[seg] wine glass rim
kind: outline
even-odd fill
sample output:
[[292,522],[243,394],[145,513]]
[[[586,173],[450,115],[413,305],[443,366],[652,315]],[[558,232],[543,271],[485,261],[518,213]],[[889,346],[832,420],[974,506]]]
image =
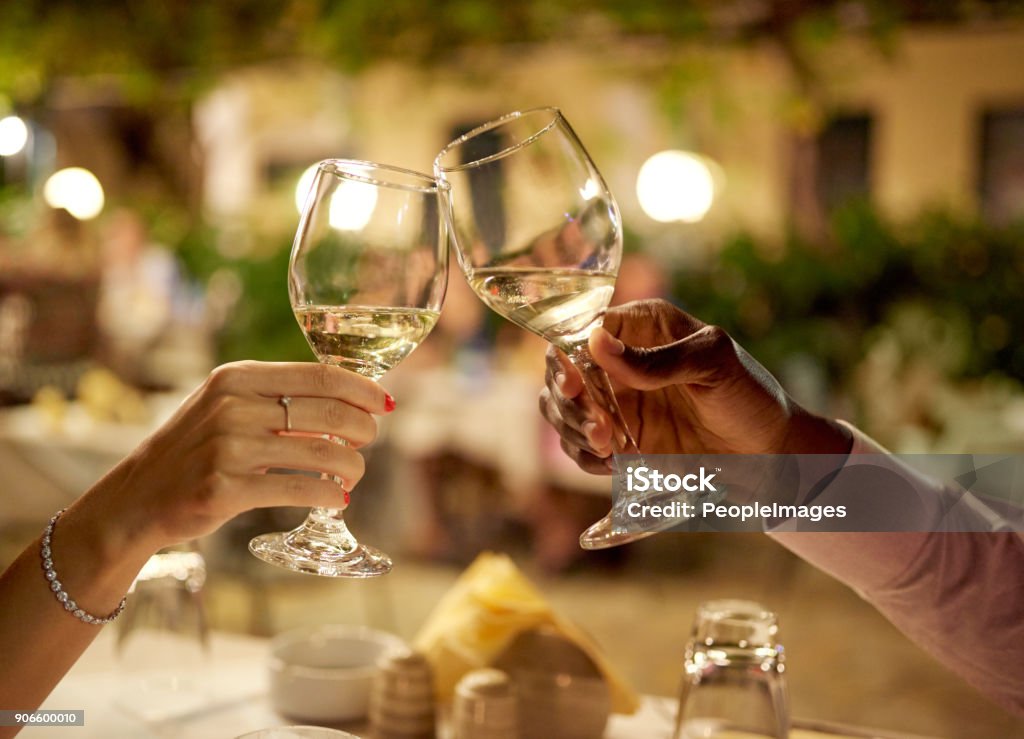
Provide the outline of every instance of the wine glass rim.
[[758,602],[744,599],[722,598],[703,602],[698,606],[697,613],[698,618],[721,623],[728,622],[736,623],[756,621],[765,623],[774,622],[778,619],[776,613]]
[[[345,179],[375,186],[424,193],[436,193],[450,188],[450,184],[426,173],[397,166],[364,160],[341,158],[329,158],[319,162],[317,166],[318,171]],[[352,166],[381,171],[403,176],[422,183],[402,182],[374,177],[344,169]],[[329,165],[335,165],[338,169],[331,170],[325,169]]]
[[[564,120],[561,110],[553,106],[543,106],[524,110],[519,110],[508,113],[478,126],[450,142],[439,152],[434,161],[434,170],[436,174],[472,169],[505,157],[530,144],[556,125],[559,120]],[[453,166],[441,166],[441,160],[452,150],[469,140],[505,124],[512,120],[523,118],[529,115],[544,112],[552,114],[550,121],[530,136],[495,153],[464,163]]]

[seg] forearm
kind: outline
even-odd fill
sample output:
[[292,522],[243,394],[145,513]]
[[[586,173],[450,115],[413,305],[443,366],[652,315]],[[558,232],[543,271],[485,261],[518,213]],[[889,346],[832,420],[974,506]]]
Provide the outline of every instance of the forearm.
[[[0,577],[0,654],[4,654],[4,668],[0,675],[0,709],[31,710],[36,709],[100,631],[100,626],[85,623],[67,611],[57,599],[44,575],[40,551],[41,533]],[[151,552],[148,545],[122,527],[116,510],[109,510],[110,492],[122,484],[128,473],[123,463],[84,495],[59,518],[50,542],[53,566],[64,589],[83,610],[100,618],[115,610]],[[0,737],[13,736],[17,729],[0,727]]]
[[1024,542],[1017,533],[944,533],[908,532],[900,533],[790,533],[771,536],[805,560],[852,587],[917,644],[1007,710],[1024,716]]
[[[939,533],[926,531],[837,533],[771,533],[773,537],[797,555],[858,591],[904,633],[948,667],[1008,710],[1024,715],[1024,539],[1014,532],[984,531],[990,518],[981,517],[963,533]],[[892,460],[887,467],[914,493],[910,501],[941,501],[944,492],[942,485]],[[853,430],[853,455],[870,454],[873,461],[887,452],[858,431]],[[835,481],[825,493],[848,501],[865,492],[854,477],[852,482]],[[963,516],[982,515],[968,505],[961,510]]]

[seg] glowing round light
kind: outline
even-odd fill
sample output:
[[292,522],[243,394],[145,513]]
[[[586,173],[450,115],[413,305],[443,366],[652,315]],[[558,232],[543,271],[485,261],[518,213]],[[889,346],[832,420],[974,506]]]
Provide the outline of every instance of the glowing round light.
[[637,180],[637,195],[641,206],[645,213],[654,220],[661,222],[679,221],[693,223],[700,221],[709,211],[715,195],[714,179],[711,170],[701,158],[688,152],[671,150],[657,153],[648,159],[641,168]]
[[105,202],[103,189],[97,178],[87,170],[77,166],[60,170],[52,175],[45,183],[43,193],[46,202],[53,208],[63,208],[78,220],[88,220],[97,216],[102,210]]
[[375,208],[377,199],[377,189],[373,185],[351,181],[344,181],[339,186],[332,197],[330,208],[329,221],[332,226],[340,230],[358,230],[364,227],[369,221]]
[[[338,186],[331,198],[329,213],[329,222],[332,227],[341,230],[359,230],[368,223],[375,209],[377,198],[377,188],[372,185],[344,179]],[[296,186],[295,197],[296,208],[301,215],[319,165],[314,164],[305,170],[300,177]]]
[[25,147],[28,137],[28,129],[24,121],[16,116],[8,116],[0,120],[0,156],[12,156],[17,154]]
[[297,182],[295,193],[295,204],[297,211],[301,214],[308,194],[312,185],[318,166],[317,164],[313,164],[306,169],[300,176]]

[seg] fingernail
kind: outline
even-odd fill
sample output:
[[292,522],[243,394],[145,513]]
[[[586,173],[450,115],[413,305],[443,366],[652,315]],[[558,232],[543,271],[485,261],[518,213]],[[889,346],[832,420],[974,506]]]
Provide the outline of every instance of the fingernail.
[[555,382],[559,389],[564,389],[566,378],[565,374],[562,372],[558,372],[555,376]]
[[625,351],[625,344],[617,338],[608,333],[610,339],[609,350],[612,355],[622,355]]
[[604,462],[605,466],[608,470],[612,472],[616,472],[616,470],[613,456],[610,456],[606,458],[605,457]]
[[388,413],[392,412],[396,406],[396,402],[394,398],[390,394],[386,393],[385,396],[385,411]]
[[343,491],[343,495],[344,499],[345,507],[349,507],[348,506],[350,502],[350,493],[347,491]]
[[592,441],[592,434],[596,429],[597,425],[595,421],[589,421],[584,423],[581,429],[584,434],[588,439]]

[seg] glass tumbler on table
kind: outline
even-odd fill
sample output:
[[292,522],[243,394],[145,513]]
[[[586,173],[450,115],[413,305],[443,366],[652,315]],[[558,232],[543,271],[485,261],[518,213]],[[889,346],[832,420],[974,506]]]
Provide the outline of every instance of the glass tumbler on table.
[[[288,279],[290,300],[297,321],[319,361],[341,367],[376,380],[398,364],[426,338],[439,317],[447,282],[448,248],[446,221],[440,214],[439,190],[446,188],[429,175],[381,164],[352,160],[331,159],[320,162],[307,197],[291,253]],[[289,532],[260,535],[251,540],[249,550],[262,560],[296,571],[324,576],[365,578],[386,574],[392,567],[391,559],[381,551],[357,541],[346,526],[341,509],[314,508],[301,526]]]
[[[450,186],[442,194],[461,267],[472,289],[486,305],[509,321],[538,335],[564,351],[583,378],[588,394],[612,416],[617,453],[639,454],[639,450],[620,409],[606,373],[592,360],[587,337],[600,324],[612,297],[622,254],[622,228],[618,206],[596,166],[562,113],[553,107],[513,113],[478,127],[447,145],[435,159],[434,172],[440,181]],[[655,530],[631,530],[615,523],[628,501],[624,497],[616,502],[615,516],[609,514],[587,529],[579,538],[582,548],[597,549],[623,544],[651,535]],[[647,498],[651,504],[668,502]]]
[[777,642],[777,619],[774,613],[752,601],[724,599],[705,602],[699,606],[686,653],[673,739],[786,739],[789,731],[788,697],[784,677],[783,646]]

